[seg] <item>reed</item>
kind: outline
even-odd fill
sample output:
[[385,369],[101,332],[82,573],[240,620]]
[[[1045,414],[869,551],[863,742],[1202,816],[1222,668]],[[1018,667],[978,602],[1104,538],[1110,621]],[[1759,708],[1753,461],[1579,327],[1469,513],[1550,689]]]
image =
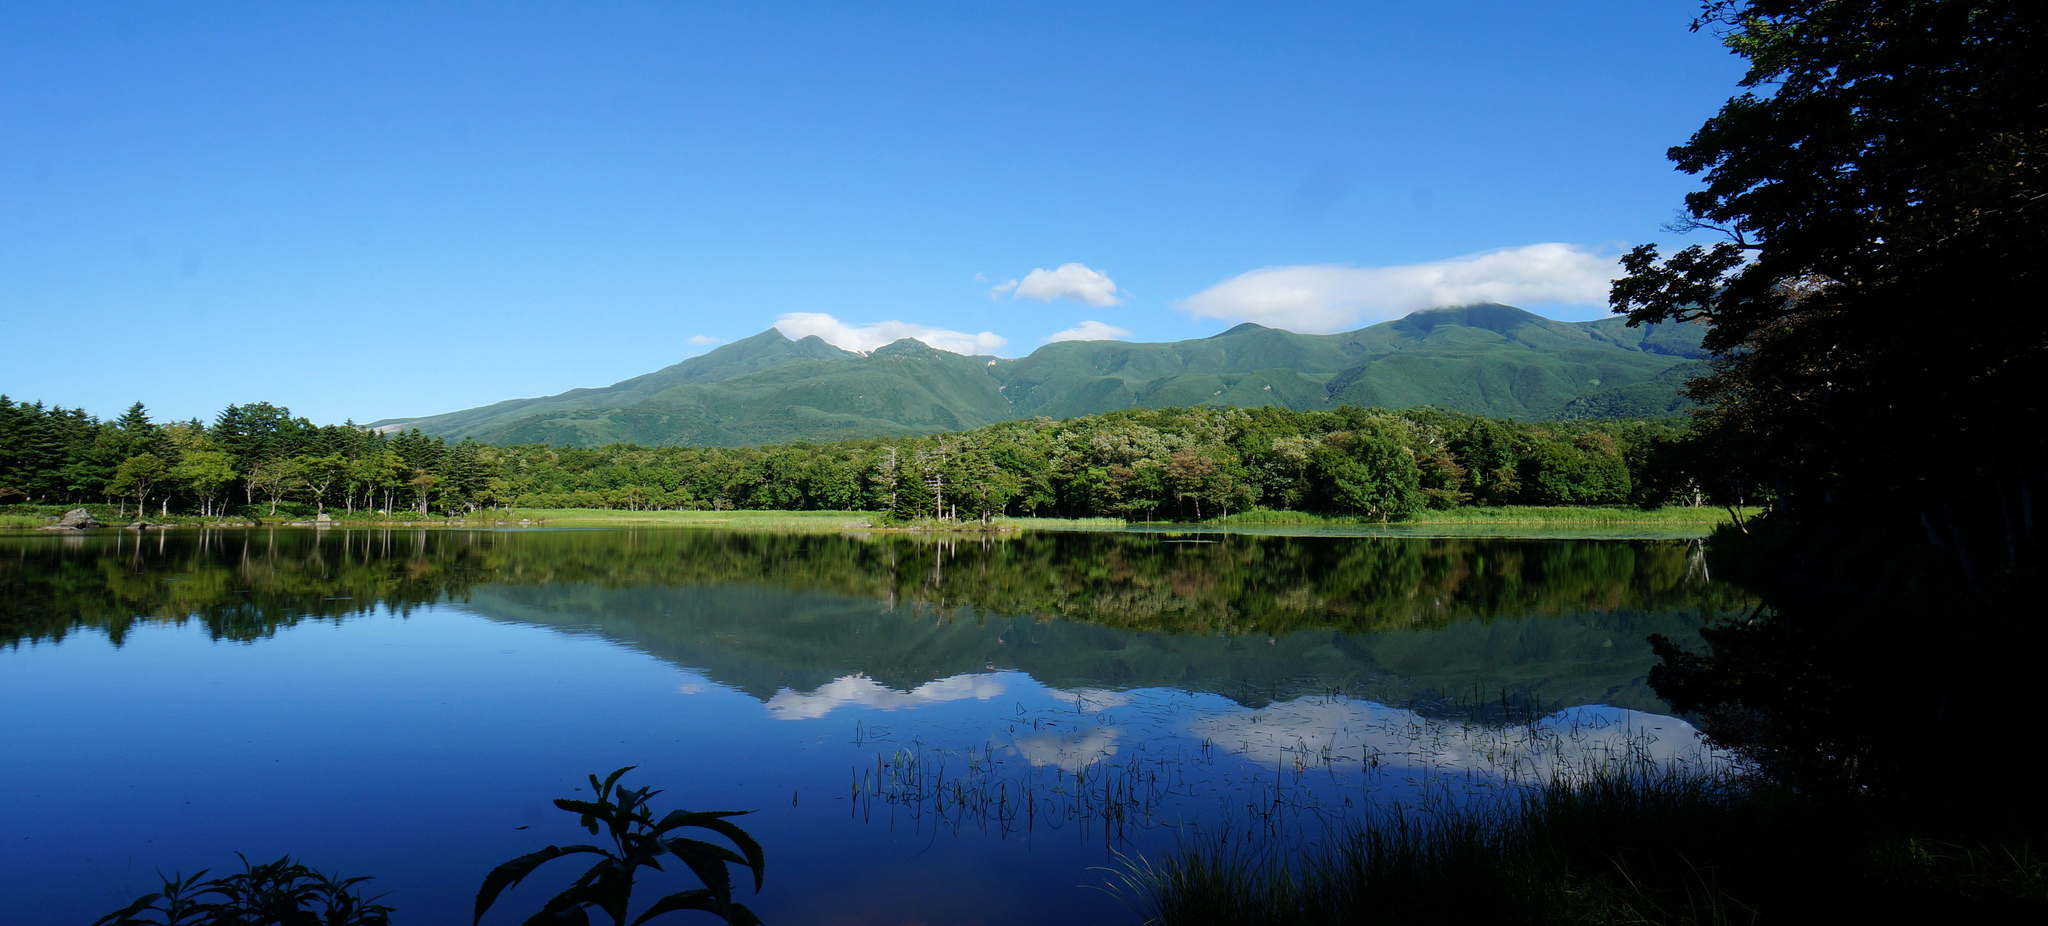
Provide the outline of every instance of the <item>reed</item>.
[[1467,506],[1440,510],[1424,510],[1401,522],[1389,522],[1364,517],[1283,510],[1253,509],[1201,522],[1213,526],[1372,526],[1400,524],[1413,525],[1648,525],[1713,527],[1731,520],[1729,512],[1721,508],[1675,506],[1649,510],[1627,507],[1545,506]]
[[1107,843],[1124,844],[1132,830],[1162,825],[1161,812],[1170,798],[1191,796],[1186,779],[1170,761],[1130,758],[1085,764],[1071,769],[1059,765],[1038,766],[1003,755],[994,744],[960,750],[937,749],[917,741],[886,754],[878,753],[872,768],[853,768],[850,792],[853,816],[872,823],[879,817],[892,825],[900,819],[921,830],[926,826],[955,833],[974,831],[1001,836],[1072,827],[1085,836],[1100,835]]
[[[1673,524],[1714,526],[1731,521],[1727,508],[1674,506],[1648,510],[1628,507],[1569,507],[1511,506],[1489,507],[1470,506],[1449,509],[1421,511],[1412,519],[1413,523],[1432,524],[1488,523],[1503,524],[1607,524],[1630,525],[1640,524],[1669,525]],[[1745,518],[1755,512],[1745,510]]]
[[588,509],[517,509],[481,512],[467,519],[469,524],[562,527],[677,527],[745,531],[780,531],[795,532],[885,529],[911,529],[931,531],[1112,530],[1126,526],[1124,520],[1112,518],[1085,518],[1079,519],[1003,517],[988,521],[921,521],[889,523],[883,513],[858,511],[805,511],[749,510],[704,511]]
[[1780,787],[1734,774],[1637,770],[1551,784],[1499,802],[1400,809],[1335,829],[1326,840],[1301,852],[1275,840],[1216,837],[1195,841],[1160,859],[1127,858],[1115,886],[1152,926],[1355,923],[1711,924],[1784,922],[2037,921],[2048,911],[2048,868],[2030,837],[1999,843],[1930,843],[1902,836],[1865,807],[1820,805]]
[[588,509],[515,509],[508,513],[490,513],[489,518],[475,519],[514,524],[526,521],[534,525],[550,527],[673,527],[752,531],[836,531],[868,527],[875,514],[861,511],[703,511]]

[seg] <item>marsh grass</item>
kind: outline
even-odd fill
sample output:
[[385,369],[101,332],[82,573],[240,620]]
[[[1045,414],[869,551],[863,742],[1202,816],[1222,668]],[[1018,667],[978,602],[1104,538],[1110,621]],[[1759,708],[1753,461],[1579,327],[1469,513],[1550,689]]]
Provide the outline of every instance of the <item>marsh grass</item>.
[[942,533],[994,533],[1024,530],[1122,530],[1129,522],[1115,518],[1088,518],[994,517],[985,521],[973,519],[938,519],[932,518],[902,519],[883,512],[871,515],[870,524],[877,530]]
[[523,519],[547,527],[606,527],[629,526],[690,527],[732,530],[798,531],[807,530],[835,531],[865,527],[875,515],[869,512],[853,511],[704,511],[586,509],[514,509],[509,512],[494,513],[484,520],[516,523]]
[[1722,865],[1731,807],[1751,799],[1733,779],[1663,778],[1624,774],[1553,786],[1489,804],[1403,808],[1337,830],[1319,846],[1295,855],[1267,841],[1214,838],[1195,842],[1163,860],[1132,859],[1123,884],[1149,924],[1258,924],[1364,922],[1545,923],[1748,923],[1755,913],[1727,890]]
[[1635,770],[1558,783],[1489,803],[1404,808],[1335,829],[1325,840],[1302,851],[1271,839],[1215,836],[1193,840],[1165,858],[1127,858],[1116,888],[1152,924],[1482,923],[1487,924],[1692,924],[1933,921],[1968,922],[2037,921],[2048,908],[2048,868],[2029,838],[2003,843],[1927,843],[1879,827],[1863,809],[1816,805],[1786,790],[1741,776]]
[[[1503,693],[1496,700],[1447,698],[1444,704],[1468,710],[1473,720],[1431,719],[1406,710],[1374,709],[1333,720],[1337,698],[1269,706],[1215,727],[1194,726],[1201,743],[1146,743],[1100,734],[1108,710],[1148,710],[1148,706],[1126,705],[1091,714],[1083,706],[1017,715],[1011,733],[965,748],[894,742],[856,723],[854,742],[884,745],[871,764],[852,767],[848,794],[854,819],[924,832],[976,832],[1000,837],[1065,830],[1118,851],[1131,849],[1143,831],[1230,833],[1276,845],[1308,844],[1361,813],[1397,808],[1429,811],[1497,802],[1547,781],[1588,781],[1629,769],[1640,775],[1719,772],[1730,767],[1728,756],[1627,718],[1571,710],[1539,715],[1540,704]],[[1343,728],[1303,734],[1303,722]]]
[[[1492,507],[1469,506],[1442,510],[1428,510],[1418,513],[1411,523],[1432,524],[1484,523],[1524,524],[1676,524],[1714,527],[1731,520],[1726,508],[1674,506],[1648,510],[1628,507],[1567,507],[1510,506]],[[1745,518],[1755,512],[1745,509]]]
[[1024,530],[1112,530],[1124,527],[1123,520],[1110,518],[1075,519],[1003,517],[988,522],[970,521],[888,523],[883,513],[859,511],[766,511],[744,510],[714,511],[629,511],[605,509],[515,509],[511,511],[483,512],[467,519],[467,523],[500,526],[529,522],[533,525],[551,527],[675,527],[746,531],[787,531],[909,530],[970,532]]
[[[1046,530],[1114,531],[1133,526],[1121,518],[1000,517],[988,521],[928,521],[891,523],[883,513],[858,511],[703,511],[592,509],[484,509],[464,514],[421,514],[405,509],[388,512],[327,510],[335,526],[556,527],[672,527],[795,532],[860,530],[975,531]],[[1702,534],[1730,519],[1724,509],[1673,507],[1649,511],[1628,508],[1518,507],[1472,507],[1422,512],[1404,522],[1385,522],[1363,517],[1258,509],[1198,522],[1206,527],[1341,528],[1383,528],[1401,531],[1437,527],[1455,531],[1507,530],[1518,533],[1547,528],[1636,528]],[[138,516],[131,508],[100,504],[48,506],[17,505],[0,507],[0,528],[34,528],[44,526],[74,507],[84,507],[103,523],[113,527],[136,521],[181,526],[247,526],[294,523],[313,519],[315,506],[283,502],[273,515],[267,505],[236,506],[226,515],[211,517],[183,514]],[[1182,522],[1150,522],[1150,526],[1172,526]]]
[[1129,525],[1124,519],[1104,517],[1080,518],[1008,517],[997,519],[1000,523],[1028,530],[1120,530]]
[[1725,509],[1674,507],[1647,511],[1630,508],[1558,507],[1517,506],[1490,508],[1471,507],[1419,513],[1409,520],[1386,522],[1359,517],[1257,509],[1199,523],[1202,529],[1269,535],[1374,537],[1665,540],[1698,540],[1730,521]]
[[914,740],[909,746],[878,754],[873,768],[854,768],[851,781],[852,815],[867,822],[907,823],[918,830],[977,831],[1003,836],[1073,828],[1085,836],[1099,835],[1110,844],[1125,844],[1132,830],[1160,825],[1162,812],[1170,798],[1193,796],[1193,787],[1177,763],[1131,758],[1085,764],[1072,769],[1010,761],[994,745],[957,751],[928,747]]
[[1207,519],[1199,523],[1216,526],[1306,525],[1320,526],[1380,525],[1387,522],[1377,519],[1353,516],[1323,514],[1301,511],[1255,508],[1224,516]]
[[1625,507],[1543,506],[1509,506],[1491,507],[1469,506],[1442,510],[1425,510],[1402,522],[1388,522],[1372,518],[1282,510],[1255,509],[1201,522],[1213,526],[1368,526],[1489,524],[1498,525],[1680,525],[1710,528],[1729,521],[1731,516],[1722,508],[1673,506],[1651,510]]

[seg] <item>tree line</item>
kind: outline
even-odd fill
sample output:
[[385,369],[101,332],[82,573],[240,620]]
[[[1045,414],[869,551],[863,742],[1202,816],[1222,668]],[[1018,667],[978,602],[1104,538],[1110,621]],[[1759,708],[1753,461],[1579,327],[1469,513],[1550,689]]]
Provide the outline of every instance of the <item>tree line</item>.
[[153,422],[139,401],[116,419],[0,397],[0,504],[118,503],[122,513],[275,515],[283,503],[344,511],[460,513],[490,508],[881,510],[902,519],[981,520],[1004,515],[1198,520],[1259,507],[1399,520],[1424,509],[1471,505],[1659,505],[1743,502],[1740,491],[1693,472],[1688,428],[1681,418],[1529,423],[1424,408],[1396,411],[1344,407],[1328,411],[1192,408],[1120,411],[1066,420],[1026,419],[950,434],[737,448],[613,445],[591,449],[451,442],[413,430],[387,434],[351,423],[317,426],[269,402],[229,406],[211,421]]
[[0,395],[0,504],[120,503],[124,513],[131,502],[137,514],[178,512],[211,516],[265,504],[273,515],[280,503],[289,501],[348,510],[412,508],[424,515],[437,505],[459,509],[487,498],[476,444],[455,445],[414,431],[389,436],[354,424],[319,426],[269,403],[228,406],[208,425],[196,419],[158,424],[139,401],[117,419],[100,421],[82,410],[15,402]]

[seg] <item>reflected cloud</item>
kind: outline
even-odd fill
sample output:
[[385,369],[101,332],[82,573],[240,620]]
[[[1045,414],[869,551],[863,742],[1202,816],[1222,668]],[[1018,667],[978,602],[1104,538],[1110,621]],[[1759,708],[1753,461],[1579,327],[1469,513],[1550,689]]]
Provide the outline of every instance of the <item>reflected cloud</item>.
[[853,707],[893,711],[958,700],[986,700],[1006,693],[1006,685],[999,677],[991,674],[960,675],[925,683],[908,692],[891,689],[862,674],[838,678],[810,693],[783,688],[765,704],[771,717],[784,720],[817,719],[841,707]]
[[1198,717],[1189,724],[1190,734],[1262,765],[1369,764],[1376,768],[1431,773],[1470,773],[1519,782],[1571,780],[1620,764],[1662,767],[1721,767],[1729,757],[1708,747],[1698,730],[1682,719],[1601,705],[1565,709],[1528,724],[1497,726],[1430,718],[1414,712],[1366,702],[1313,697]]
[[1111,727],[1098,727],[1091,730],[1065,734],[1048,734],[1016,738],[1012,748],[1015,753],[1035,767],[1057,766],[1071,773],[1081,770],[1117,753],[1121,731]]
[[1063,699],[1077,699],[1080,708],[1086,710],[1098,710],[1129,705],[1135,702],[1134,692],[1097,688],[1047,689]]

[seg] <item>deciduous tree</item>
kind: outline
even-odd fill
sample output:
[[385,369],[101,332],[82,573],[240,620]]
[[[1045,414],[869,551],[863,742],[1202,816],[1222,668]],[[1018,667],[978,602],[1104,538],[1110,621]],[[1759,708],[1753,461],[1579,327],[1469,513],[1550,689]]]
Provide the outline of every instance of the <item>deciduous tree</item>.
[[[1697,24],[1750,62],[1743,89],[1669,157],[1705,184],[1685,197],[1684,227],[1718,230],[1727,240],[1661,257],[1656,245],[1639,246],[1623,260],[1629,275],[1613,284],[1612,305],[1635,323],[1691,319],[1712,322],[1706,345],[1721,354],[1712,375],[1693,384],[1713,440],[1741,450],[1775,484],[1787,519],[1821,516],[1807,507],[1889,507],[1951,538],[1988,534],[2010,546],[2021,539],[2005,526],[2030,522],[2047,487],[2048,317],[2027,302],[2042,289],[2048,236],[2048,5],[2032,0],[1710,0]],[[1893,439],[1903,421],[1915,432],[1912,440]]]

